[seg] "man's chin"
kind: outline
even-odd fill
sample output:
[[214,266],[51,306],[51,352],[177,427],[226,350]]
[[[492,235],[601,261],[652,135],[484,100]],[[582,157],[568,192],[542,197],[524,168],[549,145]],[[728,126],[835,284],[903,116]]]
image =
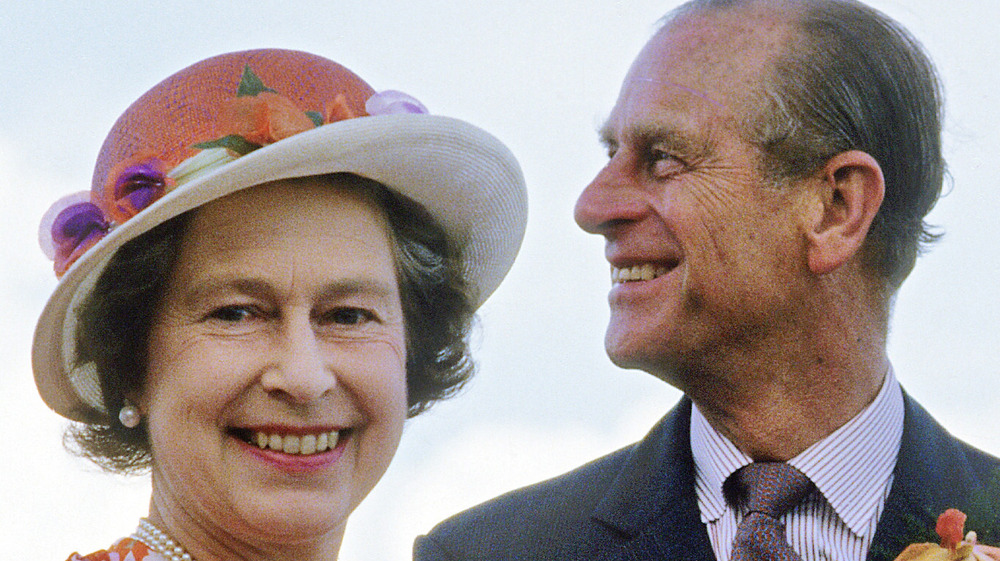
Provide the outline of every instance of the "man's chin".
[[660,349],[659,353],[651,354],[649,345],[635,344],[628,344],[624,341],[613,339],[609,335],[605,342],[606,353],[614,365],[622,369],[635,370],[641,370],[680,389],[677,373],[679,369],[679,364],[676,358]]

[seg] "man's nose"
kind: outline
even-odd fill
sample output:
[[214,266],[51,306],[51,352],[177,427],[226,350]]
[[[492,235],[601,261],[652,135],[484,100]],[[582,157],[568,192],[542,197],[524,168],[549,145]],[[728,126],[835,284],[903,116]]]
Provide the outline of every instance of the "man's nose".
[[588,233],[608,235],[618,226],[641,218],[646,205],[640,194],[634,177],[628,173],[625,159],[615,155],[583,191],[577,200],[574,210],[574,218],[578,225]]
[[330,364],[325,355],[321,339],[317,335],[309,318],[288,319],[283,323],[280,334],[275,337],[273,350],[274,356],[266,371],[261,378],[261,384],[268,393],[294,404],[306,404],[315,402],[334,389],[339,384],[335,366]]

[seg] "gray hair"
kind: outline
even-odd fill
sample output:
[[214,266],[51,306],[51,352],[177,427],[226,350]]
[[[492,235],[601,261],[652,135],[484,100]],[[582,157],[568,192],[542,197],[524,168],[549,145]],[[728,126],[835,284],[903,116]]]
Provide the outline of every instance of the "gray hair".
[[[761,91],[752,92],[751,107],[756,106],[741,127],[750,141],[762,150],[761,166],[765,177],[779,184],[808,177],[838,153],[853,150],[865,151],[878,161],[885,179],[885,197],[862,248],[862,264],[880,280],[889,294],[896,290],[911,271],[921,250],[940,236],[923,220],[940,196],[946,168],[942,153],[943,92],[936,70],[920,43],[902,25],[880,12],[855,0],[799,0],[779,3],[782,12],[795,8],[792,24],[797,32],[762,83]],[[687,14],[745,6],[759,0],[692,0],[666,16],[664,26]]]

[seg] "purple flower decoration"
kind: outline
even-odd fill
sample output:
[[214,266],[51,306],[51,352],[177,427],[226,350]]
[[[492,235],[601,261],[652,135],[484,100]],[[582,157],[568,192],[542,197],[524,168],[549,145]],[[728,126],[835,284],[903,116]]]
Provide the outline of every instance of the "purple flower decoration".
[[385,90],[371,96],[365,103],[365,109],[368,114],[372,116],[409,113],[412,114],[425,114],[429,113],[426,107],[416,99],[402,92],[394,90]]
[[90,192],[82,192],[62,198],[53,205],[43,218],[39,234],[40,243],[45,254],[54,261],[54,266],[57,276],[61,276],[83,253],[107,234],[111,227],[99,207],[90,201]]
[[110,190],[112,203],[109,211],[111,219],[120,224],[126,221],[161,197],[165,193],[168,182],[165,163],[157,158],[146,158],[138,163],[130,165],[119,171],[114,169],[110,176],[115,181]]

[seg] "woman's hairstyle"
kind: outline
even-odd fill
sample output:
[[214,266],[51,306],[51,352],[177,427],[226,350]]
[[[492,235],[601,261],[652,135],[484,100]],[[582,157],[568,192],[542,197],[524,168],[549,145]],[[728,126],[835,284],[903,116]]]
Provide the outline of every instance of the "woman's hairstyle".
[[[124,427],[115,419],[127,396],[140,394],[145,383],[150,330],[176,261],[190,219],[195,209],[165,222],[123,245],[115,254],[79,308],[75,366],[93,364],[100,382],[104,412],[92,410],[79,413],[88,422],[71,426],[66,433],[66,444],[72,451],[115,473],[138,473],[149,467],[152,459],[145,422],[134,428]],[[475,315],[456,253],[439,224],[420,205],[369,179],[347,173],[327,176],[333,188],[354,192],[382,211],[390,233],[405,322],[409,417],[423,412],[436,401],[453,395],[475,371],[468,342]]]

